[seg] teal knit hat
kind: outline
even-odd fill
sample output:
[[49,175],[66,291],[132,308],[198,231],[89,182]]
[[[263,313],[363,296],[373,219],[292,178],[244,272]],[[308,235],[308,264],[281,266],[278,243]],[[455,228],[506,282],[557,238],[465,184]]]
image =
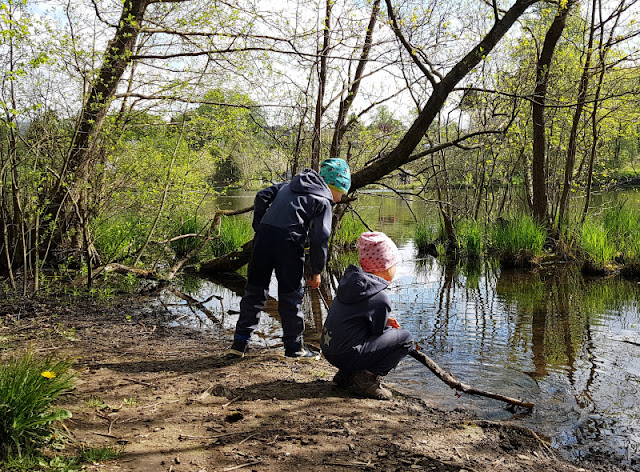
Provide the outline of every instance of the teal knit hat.
[[332,186],[343,193],[347,193],[351,185],[351,179],[349,166],[345,160],[338,158],[331,158],[323,161],[320,166],[320,175],[324,180],[327,185]]

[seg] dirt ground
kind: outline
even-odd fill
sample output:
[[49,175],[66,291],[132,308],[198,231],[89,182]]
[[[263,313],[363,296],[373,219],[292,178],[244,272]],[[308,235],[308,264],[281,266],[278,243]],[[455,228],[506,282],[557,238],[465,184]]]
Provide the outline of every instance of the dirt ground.
[[588,471],[611,472],[621,470],[605,464],[569,464],[530,430],[507,422],[476,421],[463,411],[446,411],[395,390],[392,402],[364,399],[334,388],[331,380],[336,370],[324,360],[309,362],[286,360],[279,349],[254,350],[244,360],[228,361],[221,357],[229,341],[230,333],[202,332],[166,327],[164,309],[153,301],[120,299],[107,304],[81,300],[32,300],[0,304],[0,360],[30,348],[40,355],[55,353],[73,358],[76,375],[75,390],[64,397],[62,405],[74,415],[65,424],[76,446],[122,445],[123,452],[117,459],[87,466],[90,471],[163,471],[176,472],[361,470],[366,471]]

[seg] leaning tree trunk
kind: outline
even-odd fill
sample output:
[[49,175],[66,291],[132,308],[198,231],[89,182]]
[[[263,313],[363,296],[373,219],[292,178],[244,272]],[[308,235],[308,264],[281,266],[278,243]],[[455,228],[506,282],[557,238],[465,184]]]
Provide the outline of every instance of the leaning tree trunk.
[[482,40],[443,77],[441,81],[434,84],[432,93],[425,105],[414,122],[395,148],[388,154],[352,175],[351,192],[370,184],[371,184],[402,166],[417,159],[417,155],[412,154],[444,105],[447,98],[459,82],[488,55],[528,7],[534,4],[539,0],[517,0],[513,5],[494,25]]
[[[131,62],[131,55],[137,41],[140,26],[143,20],[144,14],[151,0],[124,0],[122,13],[114,36],[106,47],[102,65],[92,85],[87,99],[82,111],[79,124],[70,147],[69,156],[46,205],[44,215],[50,219],[54,233],[50,234],[54,245],[61,243],[68,230],[76,229],[74,234],[82,235],[81,224],[81,215],[73,207],[82,208],[81,195],[86,192],[90,180],[98,138],[117,87],[126,69]],[[77,239],[77,244],[81,245],[81,238]]]

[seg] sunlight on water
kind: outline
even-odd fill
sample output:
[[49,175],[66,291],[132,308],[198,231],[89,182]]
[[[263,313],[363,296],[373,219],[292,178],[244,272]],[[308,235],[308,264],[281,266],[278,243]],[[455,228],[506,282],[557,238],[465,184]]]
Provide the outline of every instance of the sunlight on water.
[[[380,224],[398,243],[401,253],[396,276],[389,290],[395,315],[403,327],[409,329],[426,353],[460,380],[477,388],[534,402],[536,406],[533,412],[509,412],[501,402],[465,395],[459,396],[414,359],[405,358],[386,380],[396,388],[422,397],[446,410],[462,408],[481,418],[492,420],[510,420],[531,428],[571,458],[592,457],[599,453],[618,465],[640,472],[640,284],[618,278],[585,278],[574,268],[533,271],[502,271],[495,263],[443,265],[433,258],[418,259],[406,226],[411,216],[388,198],[381,205],[369,204],[371,211],[379,212],[386,205],[391,213],[401,215],[389,223],[381,217]],[[215,283],[197,279],[187,291],[204,303],[231,336],[238,316],[240,286],[230,290]],[[265,346],[280,345],[281,330],[277,315],[277,304],[275,299],[268,304],[252,343]],[[205,330],[213,323],[200,312],[188,309],[183,301],[168,294],[164,301],[176,324]],[[312,342],[317,340],[326,310],[317,304],[315,317],[307,295],[304,306],[307,326],[304,337]],[[269,294],[277,298],[277,285],[273,279]]]

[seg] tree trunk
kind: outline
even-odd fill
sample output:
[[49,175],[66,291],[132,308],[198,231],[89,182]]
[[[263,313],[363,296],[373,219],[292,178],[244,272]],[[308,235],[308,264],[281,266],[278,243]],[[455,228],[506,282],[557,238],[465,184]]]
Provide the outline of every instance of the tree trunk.
[[311,152],[311,169],[318,171],[320,166],[321,144],[321,135],[322,119],[324,112],[324,98],[327,76],[327,55],[329,50],[330,34],[330,27],[331,11],[334,1],[332,0],[327,0],[326,3],[325,23],[323,37],[323,46],[320,55],[320,65],[317,100]]
[[372,44],[373,32],[374,31],[380,7],[380,0],[375,0],[372,6],[372,10],[365,37],[365,41],[362,50],[360,59],[352,83],[348,88],[346,98],[341,101],[330,150],[330,158],[336,158],[340,157],[340,150],[343,138],[347,128],[346,122],[352,104],[357,95]]
[[588,85],[591,73],[591,60],[593,52],[593,45],[595,29],[595,13],[597,0],[593,0],[592,5],[592,11],[589,37],[585,61],[580,79],[576,107],[573,117],[572,125],[569,137],[567,156],[565,165],[563,186],[559,204],[558,215],[558,226],[562,226],[567,215],[570,201],[570,194],[573,184],[573,176],[577,149],[578,129],[585,103]]
[[[80,231],[75,234],[81,234],[80,215],[72,209],[63,207],[69,193],[72,201],[83,206],[79,201],[81,192],[88,187],[96,143],[113,97],[124,72],[131,62],[130,58],[135,46],[146,9],[151,0],[124,0],[122,13],[114,36],[106,47],[102,65],[92,85],[87,99],[82,111],[79,124],[71,144],[68,158],[50,198],[50,202],[45,208],[44,216],[49,215],[58,235],[55,239],[59,240],[61,235],[74,228]],[[59,214],[60,220],[55,222]]]
[[533,120],[533,148],[532,171],[532,211],[535,219],[546,226],[550,225],[548,209],[547,182],[546,135],[544,111],[545,111],[546,95],[550,69],[555,49],[566,23],[566,18],[573,1],[568,1],[564,8],[560,8],[546,34],[542,50],[536,66],[536,83],[532,108]]

